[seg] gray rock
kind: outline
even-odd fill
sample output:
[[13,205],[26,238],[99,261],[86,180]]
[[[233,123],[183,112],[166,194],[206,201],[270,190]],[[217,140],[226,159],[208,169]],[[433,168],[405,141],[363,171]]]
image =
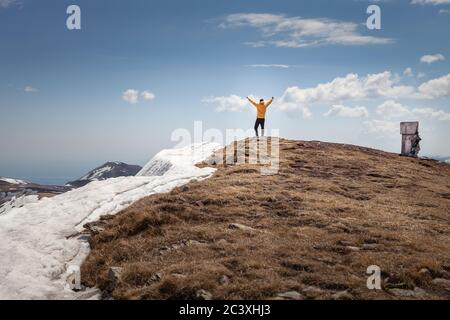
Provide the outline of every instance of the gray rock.
[[311,286],[309,286],[303,289],[302,290],[303,293],[308,294],[320,294],[324,293],[324,290],[321,289],[317,287]]
[[196,201],[195,204],[200,207],[204,207],[204,205],[202,201]]
[[108,275],[110,283],[113,288],[116,287],[121,280],[122,273],[123,269],[119,267],[111,267],[109,270]]
[[353,296],[346,290],[344,291],[342,291],[334,293],[331,297],[332,300],[352,300],[353,298]]
[[185,240],[185,245],[188,246],[203,246],[208,244],[201,242],[200,242],[196,240],[187,240],[186,242]]
[[219,280],[219,283],[222,285],[228,285],[230,282],[230,280],[228,276],[224,275],[222,275]]
[[244,231],[253,232],[257,231],[257,230],[251,227],[247,226],[237,223],[232,223],[227,227],[230,229],[236,229]]
[[97,226],[91,226],[89,229],[92,233],[97,234],[104,231],[105,229],[103,227]]
[[101,298],[101,292],[99,289],[93,288],[87,288],[86,290],[77,294],[76,293],[75,300],[100,300]]
[[431,281],[432,283],[432,284],[445,288],[446,290],[450,290],[450,280],[442,278],[436,278]]
[[371,243],[369,244],[363,244],[362,247],[363,250],[373,250],[378,248],[379,246],[379,245],[375,243]]
[[354,246],[354,244],[352,242],[344,240],[339,240],[338,243],[338,245],[345,246]]
[[209,292],[203,289],[201,289],[196,292],[196,298],[199,300],[212,300],[212,294]]
[[276,296],[279,298],[281,298],[287,300],[302,300],[304,299],[303,295],[296,291],[287,291],[289,292],[280,293]]
[[414,290],[408,290],[395,288],[389,290],[390,293],[396,296],[407,297],[418,298],[422,298],[426,296],[426,292],[422,289],[417,287],[415,287]]
[[419,274],[425,276],[430,275],[430,270],[429,270],[426,268],[422,268],[421,270],[420,268]]
[[162,273],[157,273],[153,274],[150,278],[151,281],[155,282],[159,282],[162,278]]
[[427,295],[426,291],[418,287],[415,287],[414,290],[416,296],[419,297],[423,297]]

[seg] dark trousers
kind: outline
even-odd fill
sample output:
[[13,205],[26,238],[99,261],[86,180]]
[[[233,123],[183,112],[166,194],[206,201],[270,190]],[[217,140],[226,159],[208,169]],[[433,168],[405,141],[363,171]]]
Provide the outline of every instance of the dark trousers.
[[260,125],[261,127],[261,129],[264,130],[265,123],[265,119],[261,118],[257,118],[255,123],[254,128],[256,135],[256,136],[260,136],[258,134],[258,129]]

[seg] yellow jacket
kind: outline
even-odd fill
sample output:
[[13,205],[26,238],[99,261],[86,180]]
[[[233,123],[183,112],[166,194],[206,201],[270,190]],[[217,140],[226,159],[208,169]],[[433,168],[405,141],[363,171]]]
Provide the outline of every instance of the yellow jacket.
[[251,104],[255,106],[257,110],[257,118],[260,119],[264,119],[267,108],[270,106],[273,101],[273,99],[270,100],[266,103],[257,103],[253,101],[249,98],[247,98]]

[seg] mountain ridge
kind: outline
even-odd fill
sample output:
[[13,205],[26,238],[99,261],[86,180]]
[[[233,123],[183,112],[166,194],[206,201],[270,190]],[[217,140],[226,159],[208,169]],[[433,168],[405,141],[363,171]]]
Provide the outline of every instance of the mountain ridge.
[[[260,175],[260,164],[217,164],[211,160],[199,165],[217,169],[212,177],[176,188],[165,194],[156,194],[142,199],[116,215],[97,222],[97,232],[91,234],[91,252],[82,265],[82,280],[85,285],[102,289],[104,298],[125,299],[304,299],[449,299],[450,259],[450,165],[438,161],[405,157],[396,154],[358,146],[314,141],[300,141],[280,139],[280,172],[271,176]],[[370,290],[366,287],[368,266],[380,266],[382,278],[382,290]],[[252,153],[246,140],[246,158]]]
[[67,182],[65,186],[71,187],[78,188],[83,186],[91,182],[105,180],[110,178],[114,178],[128,176],[134,176],[143,168],[138,165],[131,165],[123,162],[115,161],[109,161],[100,166],[93,169],[78,179],[76,180]]

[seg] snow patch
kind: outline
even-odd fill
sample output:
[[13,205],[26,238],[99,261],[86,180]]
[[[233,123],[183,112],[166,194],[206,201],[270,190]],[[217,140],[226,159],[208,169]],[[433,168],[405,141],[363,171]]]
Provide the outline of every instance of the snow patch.
[[101,168],[95,170],[95,171],[80,178],[80,180],[87,180],[96,181],[100,179],[104,173],[111,171],[114,168],[110,166],[106,166]]
[[1,177],[0,180],[11,184],[27,184],[27,182],[23,180],[16,179],[6,178]]
[[38,195],[25,195],[18,197],[14,197],[9,201],[5,203],[0,206],[0,215],[5,213],[13,209],[14,208],[19,208],[24,206],[24,205],[37,202],[39,199]]
[[[74,299],[82,297],[84,293],[77,293],[65,288],[65,273],[68,266],[81,263],[89,251],[84,238],[71,236],[82,230],[85,223],[94,221],[106,214],[115,214],[141,198],[155,193],[168,192],[175,187],[185,184],[192,180],[199,180],[207,178],[216,170],[212,168],[199,168],[193,165],[202,161],[221,147],[217,144],[199,143],[181,149],[165,150],[157,154],[136,177],[122,177],[93,182],[85,186],[51,198],[44,198],[34,203],[28,203],[19,208],[12,208],[0,216],[0,299]],[[155,169],[161,162],[165,163],[164,169]]]
[[[195,164],[201,162],[211,155],[215,151],[217,150],[219,145],[214,143],[199,143],[178,149],[169,149],[163,150],[153,157],[153,159],[146,164],[135,176],[160,176],[166,174],[179,174],[187,170],[191,171],[195,171],[200,168],[195,167]],[[183,154],[189,153],[191,155],[188,159]]]

